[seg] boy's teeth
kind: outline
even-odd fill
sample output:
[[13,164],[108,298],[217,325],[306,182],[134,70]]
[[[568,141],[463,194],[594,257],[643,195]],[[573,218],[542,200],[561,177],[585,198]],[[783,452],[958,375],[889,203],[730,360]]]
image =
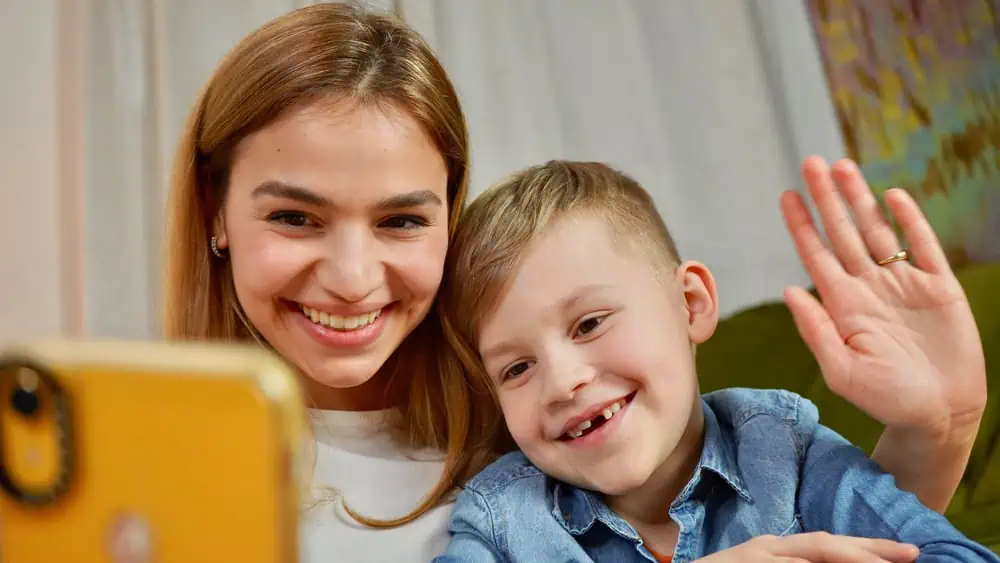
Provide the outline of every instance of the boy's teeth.
[[[603,416],[605,421],[609,420],[622,409],[626,402],[624,399],[611,405],[602,411],[598,416]],[[591,420],[586,420],[572,430],[567,432],[567,434],[570,438],[575,439],[581,437],[585,431],[591,428],[593,424]]]
[[[577,437],[582,434],[582,432],[590,428],[592,424],[590,420],[586,420],[573,430],[573,433],[575,433],[578,435],[573,437]],[[572,436],[572,432],[571,435]]]
[[361,315],[345,317],[331,314],[300,305],[301,312],[314,323],[337,330],[355,330],[368,325],[375,321],[379,315],[382,309]]

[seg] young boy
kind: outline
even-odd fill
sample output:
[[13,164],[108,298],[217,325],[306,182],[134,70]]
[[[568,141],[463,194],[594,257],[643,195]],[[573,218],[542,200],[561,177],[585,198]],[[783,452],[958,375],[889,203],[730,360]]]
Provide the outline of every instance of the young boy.
[[[756,536],[780,536],[814,531],[893,540],[918,546],[923,557],[962,561],[1000,561],[987,550],[966,539],[942,517],[902,491],[865,454],[819,423],[815,405],[791,392],[733,389],[700,396],[695,369],[695,347],[713,335],[718,319],[716,288],[708,268],[694,261],[680,262],[674,243],[647,193],[631,179],[599,163],[552,162],[519,172],[475,199],[463,218],[449,260],[441,298],[444,326],[468,370],[492,388],[519,451],[506,455],[473,479],[460,496],[453,516],[451,545],[442,561],[687,561],[745,543]],[[461,272],[461,284],[452,283],[452,272]]]

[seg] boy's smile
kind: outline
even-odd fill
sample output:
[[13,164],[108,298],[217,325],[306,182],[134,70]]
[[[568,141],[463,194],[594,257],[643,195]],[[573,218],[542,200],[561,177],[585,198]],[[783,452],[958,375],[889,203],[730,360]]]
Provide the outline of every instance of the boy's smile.
[[[623,397],[610,401],[600,403],[586,410],[585,414],[574,417],[565,425],[559,439],[574,442],[574,445],[584,444],[589,445],[595,442],[595,438],[589,438],[596,433],[598,437],[608,433],[611,427],[606,425],[614,418],[615,422],[619,422],[624,416],[624,412],[635,396],[634,392]],[[603,433],[598,431],[604,429]]]
[[608,223],[589,214],[577,213],[557,219],[529,249],[496,306],[480,326],[479,352],[496,389],[510,432],[522,451],[543,471],[563,481],[614,496],[640,493],[652,481],[659,487],[690,476],[683,473],[692,453],[700,447],[702,416],[691,345],[707,340],[717,324],[714,282],[702,265],[688,262],[675,268],[658,262],[658,254],[615,232]]

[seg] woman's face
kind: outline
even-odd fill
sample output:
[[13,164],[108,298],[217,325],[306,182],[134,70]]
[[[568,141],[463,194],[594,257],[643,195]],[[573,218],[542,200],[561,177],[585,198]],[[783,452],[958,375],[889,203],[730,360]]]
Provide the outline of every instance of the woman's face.
[[426,134],[408,114],[391,107],[363,107],[346,102],[309,106],[288,115],[243,140],[233,156],[228,192],[214,230],[221,248],[228,249],[237,296],[250,321],[276,351],[306,374],[310,396],[318,407],[363,410],[385,407],[385,379],[373,377],[406,337],[425,318],[439,288],[448,242],[447,170],[443,158]]

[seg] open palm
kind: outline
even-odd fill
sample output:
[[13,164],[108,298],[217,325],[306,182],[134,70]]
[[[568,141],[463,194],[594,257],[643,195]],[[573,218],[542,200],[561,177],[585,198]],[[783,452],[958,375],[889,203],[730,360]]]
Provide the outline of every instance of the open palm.
[[849,161],[838,162],[831,170],[821,158],[807,158],[801,170],[830,243],[825,246],[798,191],[782,195],[782,213],[803,264],[816,285],[821,302],[800,287],[786,290],[786,300],[801,335],[816,358],[829,388],[887,426],[924,429],[930,432],[947,432],[956,425],[978,420],[985,406],[986,386],[984,358],[978,331],[965,294],[951,269],[936,236],[914,200],[902,189],[888,190],[885,200],[907,239],[910,259],[879,265],[876,261],[897,254],[902,248],[859,169]]

